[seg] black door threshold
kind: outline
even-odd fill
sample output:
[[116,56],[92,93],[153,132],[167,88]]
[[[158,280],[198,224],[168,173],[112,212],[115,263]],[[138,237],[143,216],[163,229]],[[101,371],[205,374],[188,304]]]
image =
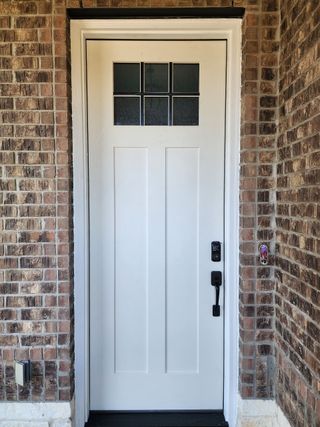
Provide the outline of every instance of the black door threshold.
[[85,425],[85,427],[228,427],[228,423],[226,422],[222,411],[159,411],[155,412],[125,411],[91,411],[88,422]]

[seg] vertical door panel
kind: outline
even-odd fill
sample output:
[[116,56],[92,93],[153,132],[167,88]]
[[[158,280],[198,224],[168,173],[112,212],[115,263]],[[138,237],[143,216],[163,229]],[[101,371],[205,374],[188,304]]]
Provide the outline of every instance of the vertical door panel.
[[198,253],[199,239],[199,195],[198,191],[199,181],[199,148],[166,148],[166,155],[166,363],[167,372],[198,372],[198,309],[199,275],[199,257]]
[[115,205],[115,222],[114,226],[115,232],[115,372],[147,372],[147,329],[148,309],[147,305],[148,283],[148,233],[147,180],[147,150],[143,148],[115,148],[114,155],[114,164],[115,176],[114,183]]

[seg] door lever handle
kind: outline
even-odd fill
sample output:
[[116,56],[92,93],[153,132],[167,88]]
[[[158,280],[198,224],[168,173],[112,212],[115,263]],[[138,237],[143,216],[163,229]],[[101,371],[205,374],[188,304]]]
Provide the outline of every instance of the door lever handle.
[[220,308],[219,301],[220,291],[220,287],[222,284],[222,273],[219,271],[212,271],[211,274],[211,285],[215,287],[216,293],[216,301],[215,305],[212,306],[212,315],[215,317],[219,317],[220,315]]

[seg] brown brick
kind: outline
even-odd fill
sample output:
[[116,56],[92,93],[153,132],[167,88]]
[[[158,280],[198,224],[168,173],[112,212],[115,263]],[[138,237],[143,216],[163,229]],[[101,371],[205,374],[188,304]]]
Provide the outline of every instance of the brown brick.
[[50,43],[16,43],[15,46],[15,54],[18,56],[39,55],[51,55],[52,53],[52,47]]
[[43,16],[34,16],[30,17],[24,16],[20,16],[15,18],[15,27],[18,28],[37,28],[46,27],[50,26],[50,18]]

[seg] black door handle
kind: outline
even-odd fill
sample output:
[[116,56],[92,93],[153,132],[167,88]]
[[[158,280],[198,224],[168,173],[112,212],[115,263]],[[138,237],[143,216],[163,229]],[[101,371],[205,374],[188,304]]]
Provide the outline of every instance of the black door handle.
[[215,287],[216,293],[216,301],[215,305],[212,306],[212,315],[215,317],[219,317],[220,315],[220,308],[219,301],[220,291],[220,287],[222,284],[222,273],[219,271],[212,271],[211,274],[211,285]]

